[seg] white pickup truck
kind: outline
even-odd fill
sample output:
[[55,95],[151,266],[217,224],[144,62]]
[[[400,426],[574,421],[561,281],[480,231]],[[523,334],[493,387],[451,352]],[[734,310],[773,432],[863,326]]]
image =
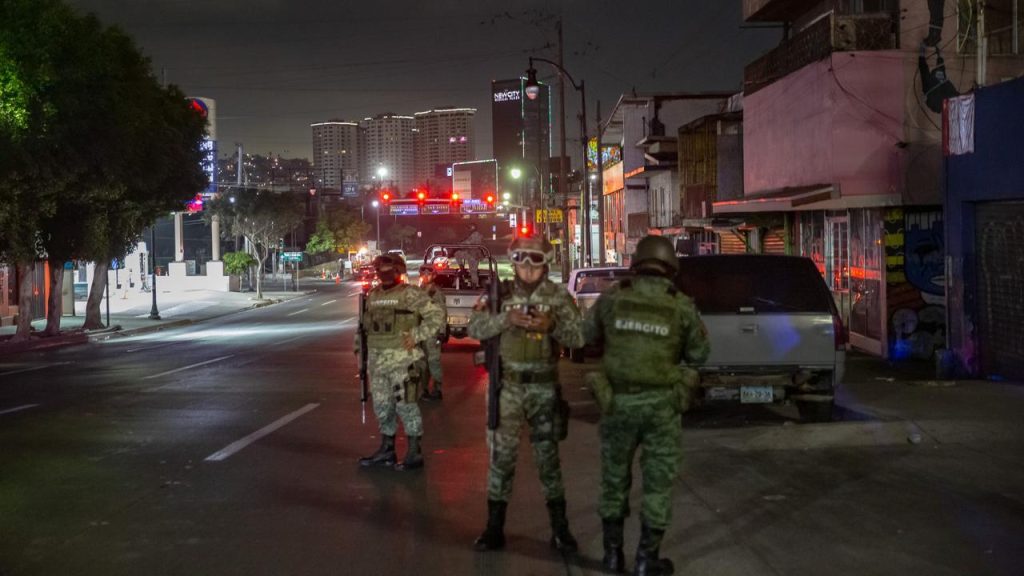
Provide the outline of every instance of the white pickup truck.
[[699,369],[702,401],[730,401],[744,403],[773,403],[788,399],[795,402],[803,420],[826,421],[832,418],[835,393],[844,376],[847,338],[832,295],[813,262],[803,257],[747,254],[682,257],[675,283],[681,290],[695,300],[710,338],[711,349],[709,359]]
[[[632,270],[625,267],[596,267],[575,269],[570,274],[567,289],[574,300],[581,314],[585,316],[587,312],[596,302],[599,296],[606,290],[622,279],[633,276]],[[570,349],[569,354],[571,361],[578,363],[585,362],[586,348]]]
[[[435,274],[435,283],[444,295],[446,300],[448,335],[457,338],[467,337],[469,319],[474,306],[481,296],[486,294],[493,279],[497,277],[497,263],[484,245],[456,244],[436,244],[428,247],[424,254],[423,264],[433,267]],[[467,262],[475,257],[479,263],[478,274],[478,283],[474,283]]]

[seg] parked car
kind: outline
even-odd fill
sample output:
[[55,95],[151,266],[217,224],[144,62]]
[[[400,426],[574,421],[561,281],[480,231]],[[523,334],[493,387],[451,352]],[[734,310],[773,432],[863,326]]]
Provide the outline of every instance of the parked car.
[[700,369],[700,400],[704,402],[729,401],[744,403],[776,403],[786,400],[794,401],[802,418],[807,421],[829,421],[832,415],[836,390],[844,376],[847,336],[832,295],[811,259],[801,257],[747,254],[743,255],[711,255],[680,258],[680,269],[675,280],[678,287],[694,299],[706,326],[711,345],[710,357]]
[[[570,273],[567,289],[583,316],[594,304],[602,293],[622,279],[633,275],[632,271],[625,267],[599,267],[597,268],[582,268],[574,270]],[[579,363],[584,361],[586,353],[586,348],[570,349],[569,355],[572,361]]]

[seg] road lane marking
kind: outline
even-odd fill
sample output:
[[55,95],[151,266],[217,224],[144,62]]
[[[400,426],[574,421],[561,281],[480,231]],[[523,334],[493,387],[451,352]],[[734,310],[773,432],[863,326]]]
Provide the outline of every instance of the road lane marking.
[[337,300],[335,299],[333,299],[321,304],[321,306],[325,306],[336,302]]
[[59,362],[55,363],[52,363],[40,366],[36,366],[27,368],[18,369],[0,373],[0,376],[3,376],[27,372],[40,370],[52,367],[70,364],[70,362]]
[[10,409],[0,410],[0,415],[12,413],[24,410],[33,408],[38,406],[41,404],[28,404],[26,405],[18,406]]
[[179,368],[148,376],[141,379],[145,380],[152,379],[171,374],[183,371],[189,369],[221,361],[233,357],[234,354],[225,356]]
[[236,453],[263,437],[286,425],[306,413],[318,407],[320,403],[310,403],[300,409],[241,439],[230,444],[221,450],[216,452],[205,458],[205,461],[222,461]]
[[277,346],[292,342],[299,339],[305,337],[302,335],[298,336],[295,336],[281,341],[275,342],[270,346]]
[[287,316],[292,316],[303,313],[309,310],[308,308],[305,308],[300,310],[287,314]]

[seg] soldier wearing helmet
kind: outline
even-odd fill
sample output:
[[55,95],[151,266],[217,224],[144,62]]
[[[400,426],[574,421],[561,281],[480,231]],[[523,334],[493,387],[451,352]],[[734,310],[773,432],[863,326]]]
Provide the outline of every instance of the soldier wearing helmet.
[[[423,467],[421,443],[422,433],[422,417],[417,403],[420,378],[424,356],[422,343],[436,338],[445,321],[441,310],[424,291],[403,281],[406,270],[405,260],[396,255],[382,255],[374,259],[373,264],[380,282],[367,296],[365,313],[360,318],[361,330],[357,331],[356,352],[364,345],[368,347],[368,371],[374,412],[377,419],[382,441],[378,450],[369,456],[360,459],[360,466],[393,466],[400,471]],[[408,449],[402,461],[397,463],[395,441],[399,418],[404,428],[408,442]],[[366,332],[366,341],[362,342],[359,337],[360,332]]]
[[547,279],[548,266],[554,256],[551,244],[541,236],[516,238],[510,246],[509,255],[515,274],[514,281],[501,283],[500,312],[491,315],[485,304],[478,304],[469,322],[469,335],[482,340],[500,336],[501,386],[499,397],[499,416],[497,428],[487,432],[491,455],[488,474],[488,516],[486,528],[473,546],[482,551],[503,548],[505,514],[511,493],[522,426],[527,425],[548,510],[552,530],[551,545],[561,551],[576,551],[577,543],[569,529],[566,513],[566,502],[557,443],[567,434],[567,404],[562,400],[557,371],[561,347],[575,348],[582,345],[581,320],[579,312],[565,288]]
[[599,428],[602,472],[599,512],[602,519],[605,569],[620,573],[624,567],[623,541],[624,521],[629,512],[632,460],[639,446],[642,451],[641,467],[642,479],[641,535],[636,554],[635,574],[650,575],[671,574],[674,569],[671,560],[659,558],[660,543],[671,519],[671,495],[682,453],[680,413],[687,409],[694,371],[683,366],[704,363],[710,350],[705,329],[693,301],[675,288],[672,280],[679,267],[671,241],[661,236],[647,236],[639,241],[632,259],[635,278],[624,280],[601,295],[584,320],[584,333],[587,343],[604,342],[602,371],[586,377],[602,411]]
[[[429,371],[424,373],[424,383],[422,399],[427,400],[442,400],[442,379],[441,350],[447,326],[446,321],[443,328],[435,337],[424,342],[423,347],[426,355]],[[445,297],[435,282],[436,277],[434,268],[429,264],[423,264],[419,269],[419,286],[442,311],[442,317],[447,318],[447,309]],[[433,390],[429,390],[429,381],[432,376],[433,382]]]

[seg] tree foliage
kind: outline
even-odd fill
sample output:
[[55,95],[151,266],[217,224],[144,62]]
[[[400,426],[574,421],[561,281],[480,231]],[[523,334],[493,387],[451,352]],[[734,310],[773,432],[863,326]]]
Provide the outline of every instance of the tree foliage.
[[224,237],[239,236],[245,237],[254,248],[255,257],[258,262],[258,272],[256,276],[257,298],[262,300],[262,272],[267,259],[276,247],[278,240],[282,238],[301,222],[304,208],[301,198],[289,193],[280,194],[272,192],[250,189],[242,189],[223,194],[209,203],[205,212],[207,220],[216,215],[220,220]]
[[[199,143],[205,130],[205,120],[190,111],[182,93],[174,87],[162,88],[151,73],[149,61],[139,53],[132,40],[116,27],[105,27],[93,16],[80,16],[60,0],[4,0],[0,5],[0,193],[0,257],[28,269],[42,257],[52,262],[52,291],[59,293],[63,262],[71,258],[95,260],[100,273],[112,257],[122,257],[144,229],[159,216],[180,207],[206,184],[200,165]],[[99,326],[99,297],[91,293],[87,309],[86,327]],[[59,330],[60,299],[49,307],[48,332]],[[28,337],[28,314],[19,314],[19,337]],[[21,302],[29,301],[29,274],[22,274]],[[101,282],[92,284],[94,293],[106,283],[105,271]]]

